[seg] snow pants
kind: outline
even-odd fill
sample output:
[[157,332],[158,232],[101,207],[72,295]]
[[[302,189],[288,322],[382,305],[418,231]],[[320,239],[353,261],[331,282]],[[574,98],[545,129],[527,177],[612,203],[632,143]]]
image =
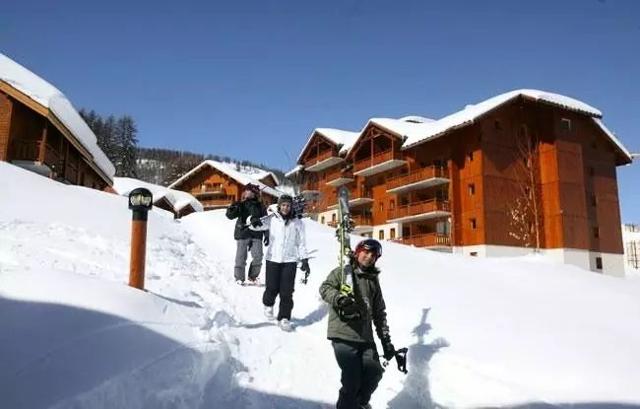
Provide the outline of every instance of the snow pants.
[[276,297],[279,295],[280,299],[279,308],[277,319],[280,320],[284,318],[290,319],[293,306],[293,296],[297,266],[297,262],[278,263],[266,260],[266,287],[263,296],[263,304],[266,306],[274,306]]
[[260,273],[263,255],[262,240],[260,239],[242,239],[236,240],[237,246],[235,260],[234,279],[244,281],[245,279],[245,272],[246,262],[249,251],[251,252],[252,260],[249,268],[248,275],[249,279],[256,279]]
[[384,371],[379,361],[379,357],[375,345],[360,343],[349,342],[340,340],[332,340],[332,344],[337,362],[342,371],[341,376],[341,382],[342,386],[339,392],[339,397],[336,405],[336,409],[357,409],[362,405],[368,404],[372,394],[376,389]]

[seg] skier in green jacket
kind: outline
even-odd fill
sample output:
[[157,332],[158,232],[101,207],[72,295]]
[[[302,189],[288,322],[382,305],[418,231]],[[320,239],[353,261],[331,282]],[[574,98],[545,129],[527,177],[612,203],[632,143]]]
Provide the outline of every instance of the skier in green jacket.
[[[374,265],[381,255],[381,244],[373,239],[365,239],[357,245],[350,266],[346,267],[344,273],[340,267],[334,269],[320,286],[320,293],[324,301],[332,307],[329,312],[328,333],[327,338],[331,340],[337,362],[342,371],[341,380],[342,385],[336,407],[338,409],[362,409],[371,408],[369,401],[381,378],[384,371],[380,363],[373,336],[372,321],[375,326],[377,334],[382,344],[384,358],[388,361],[395,357],[400,370],[406,373],[406,347],[397,352],[391,342],[385,304],[378,279],[380,270]],[[343,286],[345,274],[352,274],[352,291],[345,291]]]

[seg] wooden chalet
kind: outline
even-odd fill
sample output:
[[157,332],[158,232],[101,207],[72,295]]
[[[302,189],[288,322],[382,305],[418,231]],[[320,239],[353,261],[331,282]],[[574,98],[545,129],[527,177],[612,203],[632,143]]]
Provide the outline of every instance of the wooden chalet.
[[63,94],[50,84],[20,65],[0,53],[0,160],[6,161],[68,184],[80,185],[102,190],[108,189],[113,183],[114,167],[97,144],[95,136]]
[[601,113],[593,107],[571,98],[535,90],[518,90],[497,96],[438,120],[416,117],[370,119],[354,141],[328,137],[320,129],[313,132],[299,156],[297,171],[303,175],[302,190],[308,195],[319,221],[324,224],[336,225],[337,188],[343,184],[349,187],[352,210],[358,234],[417,246],[476,256],[512,256],[525,254],[535,249],[562,261],[609,274],[623,274],[623,250],[620,226],[620,211],[615,167],[631,163],[630,154],[601,121]]
[[[212,160],[206,160],[171,184],[168,188],[179,190],[190,193],[202,204],[205,211],[227,207],[234,201],[240,200],[241,195],[246,185],[255,184],[261,188],[261,199],[265,205],[275,203],[281,194],[278,190],[235,169],[233,165]],[[277,180],[274,175],[261,175],[261,180],[268,182]]]

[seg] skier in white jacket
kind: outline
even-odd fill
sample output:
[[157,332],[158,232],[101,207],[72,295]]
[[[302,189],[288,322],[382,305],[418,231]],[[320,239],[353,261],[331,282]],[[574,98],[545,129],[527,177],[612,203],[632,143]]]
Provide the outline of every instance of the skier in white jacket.
[[263,296],[263,300],[265,315],[270,319],[274,319],[274,310],[275,299],[279,295],[280,301],[277,319],[281,329],[288,331],[292,329],[290,321],[293,304],[293,296],[297,264],[298,260],[302,262],[302,269],[307,275],[310,271],[308,260],[304,224],[299,218],[294,216],[292,210],[292,197],[288,195],[282,195],[279,199],[277,204],[270,205],[267,210],[267,214],[273,214],[268,219],[269,228],[268,232],[269,244],[266,253],[266,286]]

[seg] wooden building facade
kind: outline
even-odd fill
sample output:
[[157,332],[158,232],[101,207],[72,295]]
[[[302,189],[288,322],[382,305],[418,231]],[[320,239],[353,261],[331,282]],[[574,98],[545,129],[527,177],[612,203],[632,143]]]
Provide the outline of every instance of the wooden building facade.
[[[65,183],[85,186],[102,190],[107,189],[113,184],[114,168],[95,142],[95,137],[72,106],[58,90],[37,76],[6,57],[0,54],[0,160],[9,162]],[[55,98],[59,111],[51,110],[49,98]],[[77,130],[84,125],[82,134]],[[74,128],[70,123],[79,124]],[[23,82],[14,81],[15,77]]]
[[[205,211],[228,207],[232,202],[240,200],[244,188],[249,184],[257,184],[261,190],[261,200],[266,205],[277,202],[280,192],[274,188],[237,171],[226,164],[211,160],[206,160],[170,185],[169,188],[187,192],[194,196],[202,205]],[[267,182],[276,180],[272,177],[265,177]]]
[[336,225],[337,186],[348,185],[351,195],[350,203],[359,234],[380,239],[475,256],[504,256],[525,254],[534,250],[549,254],[561,261],[576,264],[588,269],[613,274],[621,274],[623,249],[620,225],[620,211],[615,167],[631,162],[629,154],[600,120],[598,111],[574,100],[552,94],[547,99],[531,92],[514,92],[493,98],[496,102],[481,110],[483,103],[439,120],[409,121],[386,119],[371,119],[345,154],[342,147],[318,133],[313,133],[298,161],[303,168],[303,190],[311,200],[313,209],[322,224]]

